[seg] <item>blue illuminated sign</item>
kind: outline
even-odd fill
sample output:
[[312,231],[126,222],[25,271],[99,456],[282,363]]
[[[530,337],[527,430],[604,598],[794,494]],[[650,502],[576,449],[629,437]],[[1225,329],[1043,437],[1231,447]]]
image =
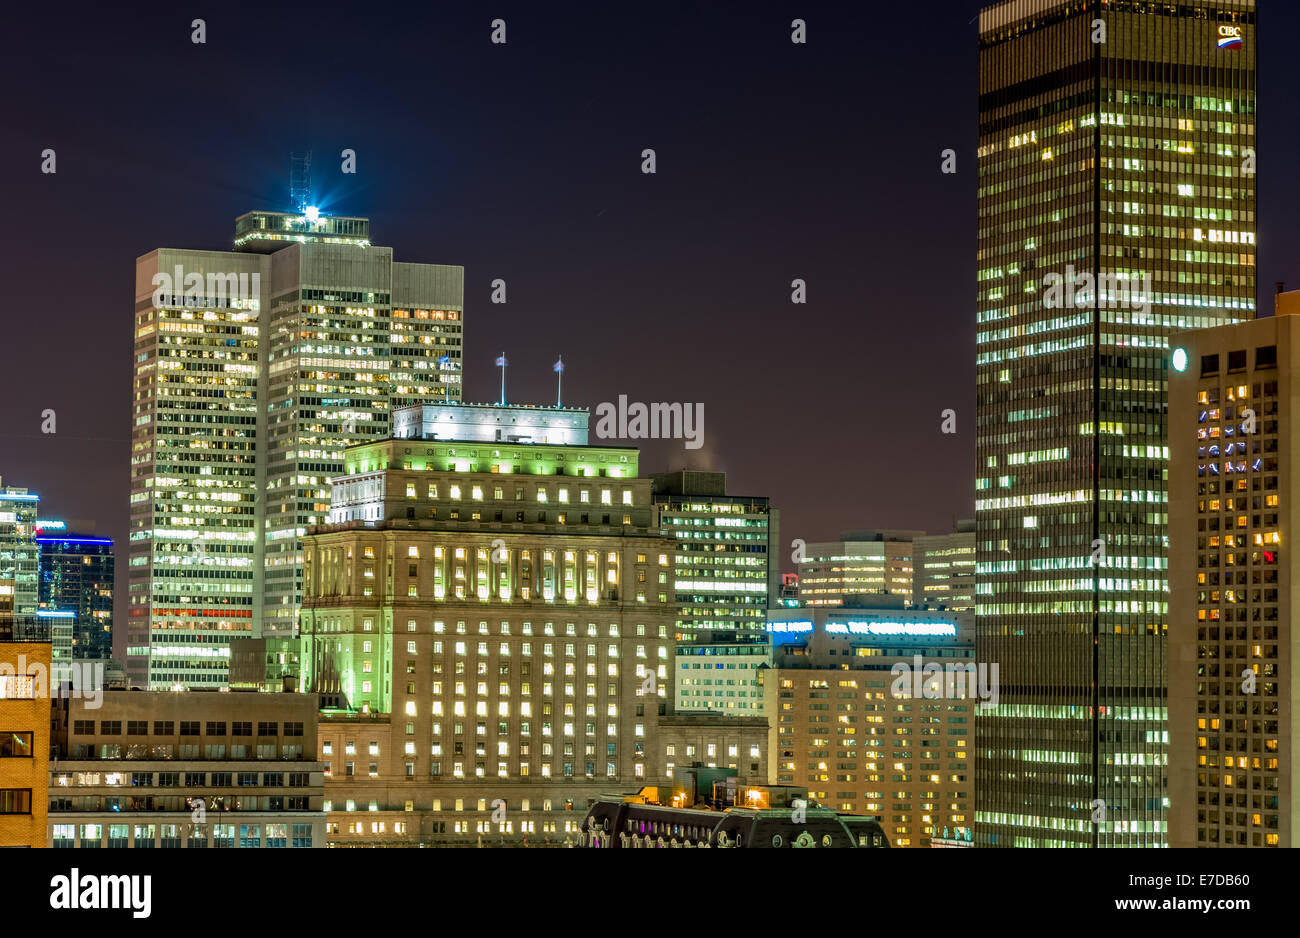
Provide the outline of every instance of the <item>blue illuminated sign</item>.
[[778,622],[769,621],[766,625],[767,632],[780,633],[803,633],[812,632],[814,628],[814,622],[807,620],[796,620],[798,621]]

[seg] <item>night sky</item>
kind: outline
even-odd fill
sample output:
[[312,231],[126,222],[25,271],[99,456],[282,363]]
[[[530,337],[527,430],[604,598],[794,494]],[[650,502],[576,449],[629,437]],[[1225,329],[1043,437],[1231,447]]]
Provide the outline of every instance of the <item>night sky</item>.
[[[591,406],[618,399],[704,403],[705,447],[642,440],[642,474],[681,466],[726,470],[731,493],[770,496],[782,512],[783,566],[789,570],[790,539],[833,539],[842,529],[884,526],[949,530],[953,518],[973,516],[976,70],[977,0],[852,6],[799,1],[779,4],[613,3],[315,4],[298,8],[200,3],[130,12],[44,3],[7,8],[0,185],[7,219],[3,271],[4,334],[0,346],[0,477],[41,493],[44,516],[91,519],[118,542],[118,622],[125,621],[134,258],[158,247],[230,250],[234,218],[251,209],[288,210],[289,152],[311,148],[316,202],[328,213],[369,216],[374,243],[394,247],[396,260],[465,266],[465,401],[497,399],[496,355],[508,353],[510,401],[554,403],[554,357],[565,357],[565,404]],[[1259,291],[1268,311],[1275,280],[1300,284],[1297,76],[1289,73],[1300,5],[1260,0]],[[958,174],[940,174],[940,150],[958,151]],[[942,409],[956,409],[959,433],[940,434]],[[508,281],[508,304],[490,303],[492,279]],[[791,44],[790,21],[807,20],[808,44]],[[790,303],[791,279],[807,281],[808,304]],[[341,149],[357,151],[357,175],[340,173]],[[190,42],[192,18],[206,18],[207,44]],[[508,43],[492,45],[490,21],[506,19]],[[39,172],[44,147],[57,150],[57,174]],[[658,174],[640,173],[644,147],[656,149]],[[41,435],[41,411],[57,411],[57,434]]]

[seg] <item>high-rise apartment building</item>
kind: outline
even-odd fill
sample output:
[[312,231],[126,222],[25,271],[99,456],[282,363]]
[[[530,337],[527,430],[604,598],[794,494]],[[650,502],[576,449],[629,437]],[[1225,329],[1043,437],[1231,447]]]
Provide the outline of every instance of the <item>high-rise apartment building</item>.
[[46,527],[47,522],[41,522],[41,528],[36,537],[39,553],[39,603],[41,611],[61,615],[72,613],[69,658],[106,660],[112,657],[114,571],[113,539],[68,532],[66,526]]
[[906,604],[913,601],[913,540],[926,532],[917,530],[868,530],[842,533],[840,541],[805,544],[804,557],[798,564],[799,599],[804,605],[815,606],[851,603],[864,596],[875,597],[885,594],[901,597]]
[[0,600],[5,610],[5,621],[0,622],[0,636],[23,641],[36,641],[48,637],[41,634],[36,614],[39,601],[38,573],[39,549],[35,539],[40,496],[23,487],[5,486],[0,479],[0,595],[7,593],[9,598]]
[[322,721],[322,759],[330,764],[326,782],[331,841],[474,843],[481,834],[539,843],[575,833],[587,803],[612,787],[633,789],[671,775],[674,766],[698,761],[736,768],[744,777],[761,778],[765,724],[757,718],[717,719],[666,713],[672,694],[676,608],[671,573],[678,539],[660,532],[650,479],[639,477],[636,449],[587,445],[587,411],[577,409],[462,405],[416,405],[395,413],[395,437],[346,449],[344,470],[335,477],[328,522],[310,528],[306,541],[302,666],[305,684],[335,704]]
[[919,536],[913,540],[913,603],[918,606],[973,613],[975,606],[975,520],[958,521],[952,533]]
[[977,842],[997,846],[1152,846],[1165,844],[1167,556],[1166,344],[1169,332],[1253,318],[1255,289],[1255,3],[1251,0],[1194,0],[1181,4],[1049,0],[1010,0],[983,9],[979,29],[977,373],[977,659],[1001,665],[1001,704],[977,722]]
[[1295,647],[1293,585],[1300,581],[1300,560],[1288,548],[1300,531],[1294,463],[1295,431],[1291,419],[1300,403],[1300,292],[1279,297],[1278,316],[1172,335],[1169,387],[1170,624],[1169,629],[1169,844],[1176,847],[1293,847],[1296,814],[1294,714],[1300,711],[1300,690],[1291,673]]
[[391,248],[371,244],[368,218],[324,216],[311,207],[302,214],[254,211],[236,220],[235,252],[159,249],[138,259],[136,276],[134,405],[127,665],[132,685],[221,687],[229,669],[229,638],[294,636],[301,591],[301,537],[307,526],[323,521],[329,502],[328,478],[341,471],[344,446],[389,434],[392,407],[420,400],[459,399],[463,268],[396,262]]

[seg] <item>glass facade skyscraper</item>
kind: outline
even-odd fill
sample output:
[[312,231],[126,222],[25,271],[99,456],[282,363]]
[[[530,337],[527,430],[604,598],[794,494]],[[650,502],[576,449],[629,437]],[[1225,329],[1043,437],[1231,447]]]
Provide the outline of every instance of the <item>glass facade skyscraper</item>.
[[7,486],[0,479],[0,639],[30,641],[40,639],[36,615],[38,600],[38,563],[39,551],[35,539],[40,496],[23,487]]
[[108,659],[112,657],[112,637],[114,570],[113,539],[65,532],[54,533],[43,528],[36,538],[39,549],[39,600],[42,611],[59,615],[72,614],[69,657],[80,659]]
[[981,11],[979,47],[977,374],[977,658],[1000,666],[1000,704],[976,720],[976,840],[983,846],[1157,846],[1166,842],[1167,458],[1166,378],[1168,333],[1255,317],[1255,14],[1253,0],[1218,0],[1177,4],[1122,0],[1009,0]]

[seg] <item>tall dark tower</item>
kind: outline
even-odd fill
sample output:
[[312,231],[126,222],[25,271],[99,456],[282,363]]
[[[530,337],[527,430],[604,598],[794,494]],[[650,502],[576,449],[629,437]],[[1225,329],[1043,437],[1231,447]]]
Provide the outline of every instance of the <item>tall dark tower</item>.
[[1191,0],[1180,4],[1097,0],[1008,0],[981,11],[979,43],[977,367],[977,660],[1000,665],[999,706],[976,716],[976,841],[983,846],[1157,846],[1166,843],[1167,720],[1166,651],[1168,630],[1195,628],[1195,622],[1168,622],[1166,385],[1169,332],[1255,318],[1255,0]]

